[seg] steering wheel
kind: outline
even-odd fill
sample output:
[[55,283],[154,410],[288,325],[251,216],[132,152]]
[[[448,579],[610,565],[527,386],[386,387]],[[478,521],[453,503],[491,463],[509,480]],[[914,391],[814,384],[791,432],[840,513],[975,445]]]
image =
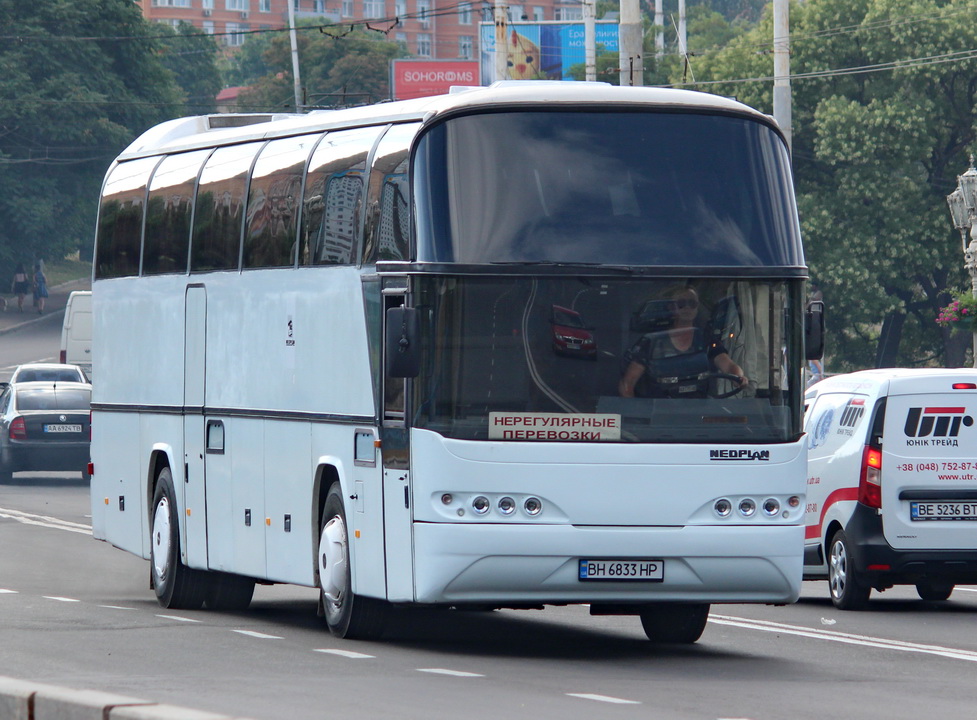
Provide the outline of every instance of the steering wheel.
[[[718,393],[709,392],[709,397],[715,399],[724,399],[729,398],[741,392],[747,386],[739,384],[740,378],[739,376],[727,373],[715,371],[708,374],[708,380],[726,380],[731,381],[734,387],[730,391],[723,393]],[[710,381],[710,388],[713,386]]]

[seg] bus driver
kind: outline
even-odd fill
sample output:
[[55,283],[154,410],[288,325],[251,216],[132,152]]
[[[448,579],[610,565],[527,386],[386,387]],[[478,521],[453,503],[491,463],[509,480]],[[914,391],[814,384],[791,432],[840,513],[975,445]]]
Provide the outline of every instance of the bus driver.
[[749,382],[742,369],[730,357],[727,350],[718,340],[708,341],[702,329],[695,325],[699,304],[698,295],[691,286],[678,286],[667,289],[663,296],[671,315],[670,326],[664,330],[645,334],[627,353],[628,363],[619,383],[619,394],[626,398],[634,398],[640,380],[647,373],[647,392],[641,391],[637,394],[654,397],[707,397],[708,373],[718,371],[735,377],[738,388],[745,388]]

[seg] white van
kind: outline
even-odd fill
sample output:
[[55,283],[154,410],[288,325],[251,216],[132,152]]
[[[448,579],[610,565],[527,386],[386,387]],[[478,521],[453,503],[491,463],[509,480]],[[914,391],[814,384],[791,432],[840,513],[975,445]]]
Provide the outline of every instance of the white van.
[[68,298],[63,323],[61,341],[60,362],[78,365],[83,369],[90,380],[92,376],[92,358],[91,354],[92,338],[92,324],[91,291],[73,291]]
[[807,393],[805,427],[809,440],[809,462],[806,514],[805,579],[828,579],[832,602],[840,609],[853,610],[866,606],[872,588],[881,591],[898,584],[913,584],[923,600],[946,600],[957,584],[977,581],[977,369],[879,369],[831,377],[812,386]]

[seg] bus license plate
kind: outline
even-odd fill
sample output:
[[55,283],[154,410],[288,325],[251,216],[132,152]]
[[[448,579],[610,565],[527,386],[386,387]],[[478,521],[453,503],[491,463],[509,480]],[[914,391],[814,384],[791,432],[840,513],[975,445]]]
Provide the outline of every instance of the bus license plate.
[[617,559],[580,559],[579,564],[579,580],[583,581],[596,580],[621,581],[644,581],[659,582],[663,581],[664,561],[659,559],[623,560]]
[[922,501],[911,503],[911,521],[977,521],[977,502],[953,502]]
[[44,432],[51,433],[78,433],[82,432],[82,426],[79,424],[49,424],[44,426]]

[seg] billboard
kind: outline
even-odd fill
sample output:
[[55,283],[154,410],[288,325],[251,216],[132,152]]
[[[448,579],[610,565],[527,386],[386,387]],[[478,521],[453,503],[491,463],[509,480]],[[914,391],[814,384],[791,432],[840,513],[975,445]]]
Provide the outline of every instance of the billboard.
[[391,61],[391,85],[392,99],[399,100],[436,95],[447,94],[451,86],[475,86],[480,84],[479,69],[479,62],[475,60],[411,60],[403,59]]
[[[569,22],[519,22],[509,23],[507,31],[507,45],[510,79],[571,80],[570,67],[585,64],[584,25],[582,21]],[[495,81],[495,23],[480,23],[480,54],[482,84],[488,85]],[[596,21],[596,44],[606,52],[619,53],[618,34],[619,24],[614,21]]]

